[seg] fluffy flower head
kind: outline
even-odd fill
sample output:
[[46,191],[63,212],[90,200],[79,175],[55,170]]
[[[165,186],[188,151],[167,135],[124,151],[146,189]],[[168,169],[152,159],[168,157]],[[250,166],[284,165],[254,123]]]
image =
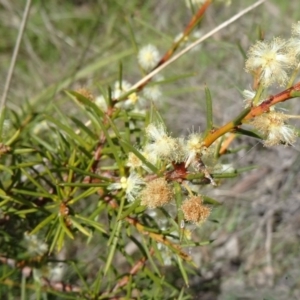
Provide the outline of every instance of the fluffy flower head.
[[259,72],[259,78],[261,83],[266,87],[274,83],[277,83],[281,85],[284,85],[288,78],[287,70],[295,63],[295,59],[293,54],[289,51],[287,51],[287,43],[279,38],[275,38],[269,43],[262,41],[258,41],[255,45],[251,47],[248,53],[248,59],[246,62],[246,68],[247,72],[254,73]]
[[163,125],[161,124],[154,124],[152,123],[148,125],[146,129],[146,133],[148,137],[152,142],[153,143],[148,144],[147,149],[159,158],[164,160],[171,161],[176,160],[177,156],[175,152],[178,148],[178,144],[177,140],[169,136],[166,131]]
[[293,144],[297,137],[297,135],[294,129],[284,122],[290,117],[280,112],[272,111],[271,112],[263,114],[255,118],[251,123],[255,128],[263,134],[266,138],[264,142],[264,146],[271,146],[278,145],[282,143],[289,145]]
[[48,245],[40,240],[38,238],[36,235],[30,235],[26,233],[25,232],[24,237],[25,243],[27,251],[28,251],[29,255],[34,256],[41,256],[45,254],[48,250]]
[[143,179],[137,174],[133,172],[128,176],[130,177],[121,177],[120,182],[111,184],[108,188],[110,190],[116,190],[121,189],[125,190],[126,195],[127,199],[131,202],[135,200],[135,199],[139,193],[141,188],[144,183]]
[[153,45],[149,44],[141,48],[138,54],[138,61],[141,67],[147,71],[148,71],[155,67],[159,61],[160,59],[160,55],[158,49]]

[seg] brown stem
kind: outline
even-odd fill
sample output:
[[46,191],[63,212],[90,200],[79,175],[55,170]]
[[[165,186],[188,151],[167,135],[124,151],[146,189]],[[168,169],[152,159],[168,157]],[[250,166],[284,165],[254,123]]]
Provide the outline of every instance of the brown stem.
[[[120,280],[118,282],[113,289],[113,292],[122,287],[126,285],[129,281],[131,276],[133,276],[137,274],[140,269],[142,269],[146,262],[148,258],[146,257],[142,257],[139,261],[138,260],[134,266],[133,266],[129,272],[130,275],[124,277]],[[154,254],[154,250],[152,247],[150,250],[150,254],[151,256]]]
[[164,55],[158,63],[153,70],[155,69],[170,59],[170,58],[179,46],[182,40],[189,35],[194,28],[202,18],[209,5],[211,4],[211,0],[206,0],[206,2],[201,6],[197,12],[192,18],[189,23],[186,27],[183,32],[182,38],[177,42],[175,42],[172,46]]
[[300,95],[293,95],[293,92],[299,92],[300,90],[300,82],[298,82],[298,83],[291,87],[281,92],[274,96],[270,96],[258,106],[252,108],[248,115],[244,118],[243,122],[253,118],[260,115],[265,112],[269,111],[270,107],[278,103],[283,102],[292,98],[299,96]]
[[248,122],[249,120],[269,111],[270,107],[281,102],[283,102],[292,98],[299,97],[300,87],[300,81],[294,85],[294,86],[283,91],[279,93],[274,96],[270,96],[264,101],[259,105],[251,108],[250,112],[246,114],[246,116],[242,118],[238,121],[231,121],[219,128],[213,132],[207,135],[203,142],[204,147],[208,147],[220,137],[226,133],[234,131],[235,128],[243,124]]

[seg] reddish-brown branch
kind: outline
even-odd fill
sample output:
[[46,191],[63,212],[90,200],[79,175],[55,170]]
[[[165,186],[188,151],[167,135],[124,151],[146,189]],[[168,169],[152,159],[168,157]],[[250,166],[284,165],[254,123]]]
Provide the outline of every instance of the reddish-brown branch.
[[265,112],[269,111],[270,107],[281,102],[283,102],[290,99],[294,97],[291,93],[300,91],[300,82],[299,82],[292,87],[283,91],[279,93],[274,96],[270,96],[258,106],[252,108],[248,115],[243,119],[246,121],[259,115],[260,115]]
[[247,115],[237,123],[238,122],[231,121],[213,132],[207,135],[207,136],[203,142],[204,146],[208,147],[220,137],[226,133],[234,130],[238,126],[249,121],[249,120],[262,114],[269,111],[270,107],[281,102],[283,102],[292,98],[300,96],[298,95],[293,95],[294,92],[300,92],[300,82],[294,85],[294,86],[279,93],[274,96],[270,96],[264,101],[260,105],[253,107]]
[[[124,286],[130,281],[130,277],[136,275],[140,269],[141,270],[144,266],[145,264],[148,259],[147,257],[142,257],[131,269],[129,273],[130,275],[125,276],[117,283],[113,289],[113,291],[115,291]],[[154,249],[152,248],[149,253],[152,255],[154,254]]]
[[[182,39],[183,39],[189,35],[193,29],[198,23],[202,18],[207,9],[211,3],[211,0],[206,0],[206,2],[201,6],[197,12],[192,18],[189,23],[184,30],[183,33]],[[153,70],[155,69],[170,59],[170,58],[179,46],[180,44],[179,42],[175,42],[172,46],[164,55],[158,63]]]
[[[211,4],[212,0],[206,0],[204,4],[201,6],[197,12],[192,18],[184,30],[183,33],[182,39],[183,39],[190,34],[193,29],[198,23],[202,18],[204,14],[209,6]],[[170,48],[163,56],[157,64],[152,70],[153,71],[154,70],[163,64],[170,59],[179,46],[181,40],[178,41],[180,42],[175,42]],[[151,81],[151,77],[150,79],[138,86],[136,90],[140,91]]]

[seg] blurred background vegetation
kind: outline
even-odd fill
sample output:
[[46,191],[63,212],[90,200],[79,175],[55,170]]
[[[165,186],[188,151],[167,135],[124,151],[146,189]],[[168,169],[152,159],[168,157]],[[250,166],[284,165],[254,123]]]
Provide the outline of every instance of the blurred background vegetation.
[[[96,96],[119,79],[120,62],[123,69],[123,78],[133,84],[143,76],[137,64],[135,41],[138,46],[154,44],[164,53],[191,18],[193,12],[186,7],[185,1],[99,0],[60,0],[43,1],[35,0],[32,5],[30,15],[19,54],[8,99],[8,107],[18,113],[27,111],[55,113],[57,106],[71,116],[78,114],[78,109],[62,91],[66,89],[77,89],[85,86]],[[300,231],[300,185],[298,172],[300,161],[299,149],[281,148],[264,149],[258,141],[242,138],[234,146],[245,146],[244,150],[227,158],[236,168],[254,164],[258,166],[255,170],[236,179],[228,181],[216,189],[207,191],[208,194],[222,202],[222,206],[214,209],[212,217],[194,234],[199,241],[214,240],[212,244],[190,250],[198,268],[197,273],[190,278],[190,293],[194,299],[300,299],[299,247]],[[220,125],[234,117],[244,107],[241,91],[251,88],[251,77],[244,72],[244,52],[258,37],[262,30],[266,39],[276,36],[289,37],[291,25],[300,19],[297,1],[269,1],[204,42],[198,50],[192,51],[165,69],[161,74],[171,81],[161,85],[163,95],[157,105],[171,132],[186,135],[191,130],[205,129],[205,109],[204,92],[205,84],[209,87],[213,98],[215,123]],[[0,81],[3,88],[26,1],[0,0]],[[201,24],[201,32],[205,33],[253,2],[232,0],[232,4],[228,6],[218,3],[212,5]],[[93,252],[86,252],[84,243],[77,243],[65,249],[69,257],[88,257],[87,261],[92,262],[100,249],[98,244]],[[300,113],[299,99],[295,99],[281,106],[290,108],[295,115]],[[66,279],[72,281],[74,274],[66,270]],[[166,266],[165,276],[172,276],[172,270]],[[179,273],[178,281],[178,285],[183,284]],[[184,77],[179,80],[173,80],[177,77]]]

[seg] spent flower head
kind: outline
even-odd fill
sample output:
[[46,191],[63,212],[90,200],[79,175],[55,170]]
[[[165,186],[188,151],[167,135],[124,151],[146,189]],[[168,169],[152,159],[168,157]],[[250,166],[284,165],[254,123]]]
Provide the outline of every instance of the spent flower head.
[[189,222],[200,225],[202,223],[207,219],[210,214],[211,210],[210,208],[204,205],[203,204],[203,200],[201,196],[199,195],[193,196],[195,195],[191,196],[182,203],[181,209],[183,213],[184,219]]
[[254,45],[250,49],[248,53],[248,58],[246,62],[246,71],[250,73],[257,74],[258,72],[260,82],[266,87],[274,83],[278,83],[280,85],[284,85],[288,79],[288,69],[292,67],[295,63],[295,58],[293,53],[287,49],[287,42],[279,38],[274,38],[271,42],[259,41]]
[[251,123],[261,134],[265,136],[264,146],[271,146],[278,145],[282,143],[288,145],[292,145],[296,141],[297,135],[296,131],[290,126],[284,122],[291,117],[280,112],[275,111],[271,111],[271,112],[260,115],[253,119]]
[[151,70],[152,69],[156,66],[160,59],[160,55],[158,49],[153,45],[150,44],[143,47],[139,50],[138,57],[138,61],[141,67],[147,71]]
[[145,187],[141,192],[140,194],[141,198],[141,204],[146,206],[149,208],[153,208],[160,207],[168,203],[172,200],[173,194],[172,188],[171,187],[164,178],[157,178],[147,183]]

